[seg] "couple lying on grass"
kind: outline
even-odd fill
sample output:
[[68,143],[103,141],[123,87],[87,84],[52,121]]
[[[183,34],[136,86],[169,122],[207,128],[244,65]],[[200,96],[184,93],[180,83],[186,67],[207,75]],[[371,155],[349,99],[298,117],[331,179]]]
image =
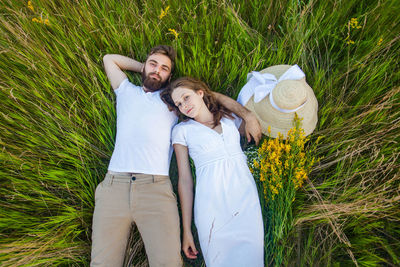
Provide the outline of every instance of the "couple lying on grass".
[[[115,146],[105,179],[96,187],[93,221],[91,266],[122,266],[125,252],[132,225],[136,224],[143,239],[150,266],[182,266],[181,246],[186,258],[195,259],[198,253],[191,230],[192,207],[202,253],[207,266],[264,266],[263,246],[264,240],[262,216],[255,182],[247,166],[246,158],[240,146],[239,126],[243,120],[248,141],[253,137],[257,144],[261,136],[261,128],[255,116],[241,105],[228,97],[211,91],[204,82],[188,77],[180,78],[170,83],[171,75],[174,69],[175,51],[170,46],[157,46],[151,50],[144,64],[122,55],[107,55],[103,58],[105,71],[116,95],[117,127]],[[179,175],[178,189],[182,214],[182,247],[180,237],[180,221],[177,206],[177,201],[168,176],[172,152],[171,141],[175,150]],[[140,72],[142,76],[142,86],[135,85],[128,81],[124,70]],[[189,156],[193,159],[196,170],[196,186],[194,195]],[[179,115],[182,121],[177,125]]]

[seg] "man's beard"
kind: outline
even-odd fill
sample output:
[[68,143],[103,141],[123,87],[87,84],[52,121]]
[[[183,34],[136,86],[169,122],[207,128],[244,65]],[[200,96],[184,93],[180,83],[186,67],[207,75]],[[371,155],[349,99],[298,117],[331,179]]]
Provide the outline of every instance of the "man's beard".
[[[144,69],[143,71],[142,74],[142,82],[144,87],[148,90],[154,92],[159,90],[163,88],[167,85],[168,81],[167,79],[165,82],[161,82],[161,78],[158,74],[154,73],[149,73],[148,76]],[[149,75],[154,75],[158,76],[159,80],[155,79],[154,79]]]

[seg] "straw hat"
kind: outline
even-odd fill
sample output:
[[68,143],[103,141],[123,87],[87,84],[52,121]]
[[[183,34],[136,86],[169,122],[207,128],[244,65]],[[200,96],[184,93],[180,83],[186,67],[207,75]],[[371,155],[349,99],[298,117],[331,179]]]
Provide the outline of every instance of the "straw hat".
[[[288,65],[277,65],[265,69],[257,73],[250,73],[248,77],[248,82],[242,89],[237,100],[247,108],[255,113],[262,127],[263,133],[268,135],[267,128],[271,128],[270,136],[276,138],[280,132],[285,138],[289,129],[293,127],[293,120],[296,112],[302,120],[302,127],[307,135],[311,134],[316,127],[317,121],[318,102],[311,87],[306,82],[304,74],[297,65],[292,66]],[[261,94],[262,99],[260,99],[260,90],[263,91]],[[259,79],[262,77],[265,81]]]

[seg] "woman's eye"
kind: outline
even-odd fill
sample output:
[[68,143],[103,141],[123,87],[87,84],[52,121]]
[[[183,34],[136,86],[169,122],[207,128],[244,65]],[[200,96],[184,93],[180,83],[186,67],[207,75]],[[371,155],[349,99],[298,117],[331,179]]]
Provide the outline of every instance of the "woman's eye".
[[185,96],[184,99],[184,100],[188,100],[189,98],[189,96]]

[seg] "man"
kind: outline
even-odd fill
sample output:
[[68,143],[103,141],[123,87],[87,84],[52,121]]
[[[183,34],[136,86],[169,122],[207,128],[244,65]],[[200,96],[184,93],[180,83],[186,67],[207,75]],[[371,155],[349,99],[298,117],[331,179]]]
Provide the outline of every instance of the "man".
[[[95,194],[95,208],[93,216],[92,251],[91,266],[122,266],[126,247],[132,224],[136,224],[143,239],[150,267],[165,266],[177,267],[182,265],[180,250],[180,228],[176,197],[173,191],[168,175],[172,149],[170,143],[171,128],[177,123],[177,118],[160,99],[160,90],[169,83],[174,66],[176,54],[172,47],[162,45],[152,48],[144,64],[130,58],[119,55],[105,55],[103,59],[105,70],[116,95],[117,121],[117,132],[115,146],[105,179],[97,186]],[[245,120],[248,141],[252,136],[257,143],[261,135],[260,125],[254,115],[235,101],[225,96],[215,93],[219,102]],[[136,86],[129,82],[123,70],[128,70],[142,73],[142,86]]]

